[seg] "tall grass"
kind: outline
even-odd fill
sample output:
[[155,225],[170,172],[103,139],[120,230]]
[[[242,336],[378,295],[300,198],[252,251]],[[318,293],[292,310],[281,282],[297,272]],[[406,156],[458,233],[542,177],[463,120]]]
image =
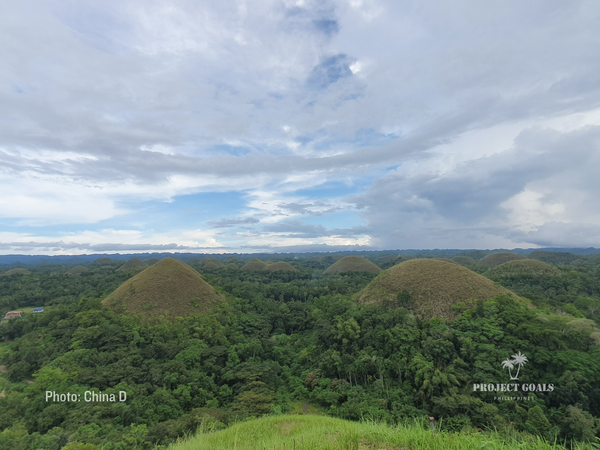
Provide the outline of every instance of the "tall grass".
[[196,436],[171,446],[169,450],[339,450],[419,450],[423,449],[492,450],[512,449],[533,450],[545,450],[565,448],[555,443],[548,443],[537,437],[515,433],[511,436],[501,435],[496,432],[464,433],[448,433],[429,430],[424,423],[409,423],[392,426],[370,422],[351,422],[324,416],[283,415],[267,417],[235,424],[227,429],[215,432],[200,431]]

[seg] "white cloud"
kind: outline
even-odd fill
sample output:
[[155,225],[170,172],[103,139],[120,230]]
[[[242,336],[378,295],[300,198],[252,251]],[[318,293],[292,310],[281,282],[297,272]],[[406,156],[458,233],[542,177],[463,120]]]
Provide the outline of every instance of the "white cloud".
[[[259,227],[339,209],[352,210],[353,205],[340,198],[319,198],[326,206],[282,210],[282,204],[314,205],[317,200],[295,192],[331,182],[352,184],[364,175],[399,167],[376,181],[367,193],[353,197],[372,229],[347,238],[384,246],[490,246],[550,242],[549,229],[592,229],[600,220],[592,205],[598,202],[597,166],[600,84],[600,62],[594,53],[600,43],[597,23],[600,7],[592,0],[525,5],[515,2],[480,5],[469,2],[443,2],[341,1],[235,2],[143,1],[64,4],[52,1],[24,0],[0,18],[0,61],[0,182],[0,217],[9,225],[93,224],[114,219],[126,212],[120,205],[153,200],[168,202],[178,196],[200,192],[243,192],[247,205],[227,217],[262,217]],[[203,235],[196,239],[181,230],[169,236],[128,236],[136,242],[227,245],[236,235]],[[302,245],[323,244],[315,238],[297,238]],[[276,238],[271,244],[292,245],[293,238]],[[358,138],[373,135],[372,146]],[[264,233],[252,239],[270,239]]]

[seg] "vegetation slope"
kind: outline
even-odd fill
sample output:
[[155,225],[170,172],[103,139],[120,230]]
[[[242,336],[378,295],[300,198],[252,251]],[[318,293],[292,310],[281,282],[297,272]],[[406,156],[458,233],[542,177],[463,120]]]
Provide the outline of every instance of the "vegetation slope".
[[221,298],[210,285],[203,280],[199,273],[183,262],[172,258],[165,258],[157,263],[124,282],[120,287],[102,301],[103,305],[110,307],[124,307],[130,311],[150,316],[158,316],[162,315],[179,316],[210,311]]
[[346,256],[336,262],[323,272],[327,274],[349,272],[361,272],[378,273],[382,270],[376,265],[367,259],[356,256]]
[[260,418],[235,424],[227,429],[215,432],[200,431],[196,436],[184,442],[171,446],[169,450],[218,450],[245,449],[336,450],[343,449],[354,450],[399,449],[422,450],[427,449],[455,449],[459,450],[478,449],[532,449],[549,450],[559,447],[545,443],[533,436],[515,434],[510,437],[503,437],[496,433],[490,432],[465,434],[431,433],[429,426],[420,421],[392,426],[370,422],[352,422],[335,418],[312,415],[280,415]]
[[[360,303],[369,303],[400,300],[405,302],[418,313],[427,317],[450,318],[456,315],[451,308],[462,301],[468,304],[474,304],[476,300],[487,300],[499,294],[512,294],[509,290],[497,285],[491,280],[457,264],[443,261],[428,259],[414,259],[399,264],[381,273],[357,296]],[[402,297],[402,293],[406,293],[411,297]]]

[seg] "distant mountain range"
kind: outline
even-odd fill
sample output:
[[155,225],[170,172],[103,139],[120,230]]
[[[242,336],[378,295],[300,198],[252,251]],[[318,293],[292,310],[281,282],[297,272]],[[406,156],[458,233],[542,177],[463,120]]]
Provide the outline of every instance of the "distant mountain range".
[[592,247],[586,248],[550,248],[543,248],[521,249],[523,248],[483,250],[461,249],[396,249],[373,251],[348,251],[299,253],[257,253],[249,254],[230,253],[226,254],[192,253],[140,253],[122,254],[118,253],[106,254],[62,255],[51,256],[45,255],[0,255],[0,265],[7,266],[12,266],[42,264],[86,264],[102,257],[127,260],[136,257],[141,259],[173,257],[185,261],[192,257],[204,257],[208,256],[223,259],[232,255],[243,260],[248,260],[256,257],[261,258],[268,258],[276,255],[283,259],[308,258],[314,256],[322,256],[327,254],[352,255],[359,255],[369,257],[391,254],[421,256],[446,256],[472,252],[479,252],[487,254],[499,252],[511,252],[526,255],[534,251],[540,251],[565,252],[580,255],[600,254],[600,249]]

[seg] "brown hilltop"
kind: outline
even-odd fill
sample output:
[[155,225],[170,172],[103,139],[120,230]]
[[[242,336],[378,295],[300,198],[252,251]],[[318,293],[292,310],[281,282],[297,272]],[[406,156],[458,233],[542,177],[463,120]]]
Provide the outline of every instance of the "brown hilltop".
[[69,275],[77,276],[81,275],[83,273],[88,272],[88,270],[86,267],[79,265],[72,268],[68,271],[65,273]]
[[510,261],[489,269],[484,274],[485,276],[495,281],[500,281],[507,279],[519,277],[542,278],[547,278],[560,276],[562,275],[561,271],[544,262],[532,259],[525,259],[523,260],[516,260]]
[[210,285],[203,280],[199,273],[186,264],[173,258],[165,258],[129,279],[102,301],[104,306],[116,308],[123,306],[130,311],[150,316],[156,316],[165,315],[173,317],[211,311],[215,305],[223,299]]
[[146,263],[145,263],[135,256],[134,258],[132,258],[127,261],[116,270],[121,271],[122,271],[135,270],[133,269],[139,270],[147,267]]
[[270,271],[290,271],[294,272],[297,271],[292,265],[286,262],[280,261],[272,263],[268,264],[267,264],[263,270]]
[[378,273],[382,271],[379,267],[370,261],[364,258],[356,256],[347,256],[340,259],[323,272],[325,274],[329,274],[345,272],[361,272]]
[[483,258],[479,263],[479,265],[488,268],[495,267],[499,265],[510,261],[517,260],[522,260],[527,258],[523,255],[507,252],[500,252],[491,254]]
[[210,269],[217,269],[225,267],[224,263],[221,261],[215,258],[210,257],[206,257],[201,260],[200,261],[199,263],[202,267]]
[[264,270],[267,265],[268,264],[264,262],[257,258],[253,258],[241,267],[241,270],[255,271],[259,271]]
[[14,268],[16,269],[12,269],[0,275],[5,276],[24,275],[28,275],[32,273],[28,270],[23,268]]
[[389,300],[396,300],[399,294],[405,291],[410,294],[410,301],[406,306],[414,310],[420,315],[427,317],[434,317],[451,319],[455,314],[450,307],[462,302],[473,306],[478,299],[486,300],[498,294],[509,294],[519,298],[510,291],[496,284],[489,279],[455,263],[429,259],[413,259],[394,266],[378,275],[363,291],[358,294],[358,302],[363,303],[371,303]]

